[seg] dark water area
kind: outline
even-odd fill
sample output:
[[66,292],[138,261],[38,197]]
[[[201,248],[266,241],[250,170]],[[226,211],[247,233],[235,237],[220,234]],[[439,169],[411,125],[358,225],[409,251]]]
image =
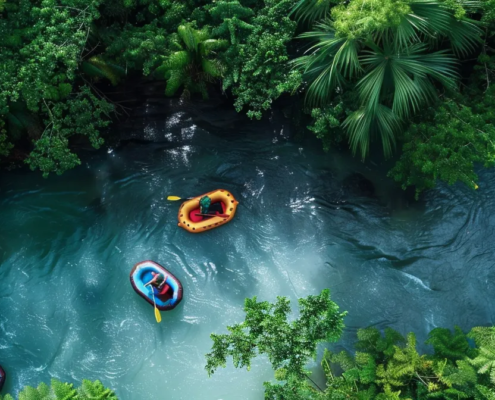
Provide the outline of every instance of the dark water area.
[[[174,399],[238,399],[241,387],[244,400],[262,398],[262,382],[274,376],[265,359],[258,359],[250,372],[229,367],[207,378],[204,356],[211,347],[210,333],[225,332],[226,325],[241,321],[244,297],[273,301],[279,294],[293,300],[330,288],[333,300],[348,313],[344,338],[337,346],[351,348],[357,328],[371,325],[415,332],[422,343],[432,328],[458,325],[464,329],[494,323],[495,255],[494,245],[495,211],[495,170],[480,170],[480,189],[475,192],[461,185],[437,187],[414,202],[386,176],[388,166],[378,161],[363,163],[342,151],[323,152],[320,143],[311,135],[295,141],[288,113],[278,107],[263,121],[249,121],[220,99],[185,103],[148,97],[133,117],[115,126],[109,149],[83,154],[83,166],[63,175],[43,179],[37,173],[13,172],[0,174],[0,363],[10,375],[3,392],[16,393],[23,385],[35,385],[52,377],[78,383],[84,378],[99,379],[116,390],[120,399],[163,398]],[[240,203],[234,220],[221,228],[195,235],[176,227],[179,202],[167,202],[167,195],[194,196],[220,187],[231,191]],[[163,323],[156,325],[152,307],[132,291],[128,274],[135,263],[150,258],[168,268],[184,285],[184,300],[175,310],[162,313]]]

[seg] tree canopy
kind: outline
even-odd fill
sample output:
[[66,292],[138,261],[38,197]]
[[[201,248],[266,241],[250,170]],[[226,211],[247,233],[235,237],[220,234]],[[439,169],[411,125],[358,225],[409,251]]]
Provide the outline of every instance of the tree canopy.
[[[200,96],[206,100],[211,90],[220,90],[231,95],[235,109],[259,120],[281,96],[303,93],[305,101],[301,107],[296,99],[293,103],[312,119],[307,128],[321,138],[326,151],[335,144],[347,141],[351,150],[363,159],[367,157],[374,141],[380,142],[385,158],[396,154],[399,160],[389,174],[403,187],[414,186],[417,192],[433,187],[439,179],[450,184],[459,181],[478,188],[475,166],[479,163],[489,167],[493,164],[492,119],[489,111],[494,69],[495,1],[445,0],[221,0],[152,1],[96,0],[89,3],[80,0],[25,0],[14,2],[2,0],[0,4],[0,161],[22,160],[45,176],[61,173],[81,163],[71,144],[82,139],[95,148],[102,146],[106,127],[126,109],[105,96],[105,88],[130,78],[166,80],[165,96]],[[455,117],[446,124],[448,115]]]

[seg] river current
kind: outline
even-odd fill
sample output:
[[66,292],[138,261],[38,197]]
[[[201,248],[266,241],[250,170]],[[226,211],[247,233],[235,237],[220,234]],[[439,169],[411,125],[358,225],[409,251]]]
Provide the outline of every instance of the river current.
[[[357,328],[373,325],[379,328],[390,326],[404,333],[415,331],[421,344],[431,328],[459,326],[464,329],[494,323],[495,258],[494,241],[495,215],[495,170],[480,170],[480,189],[476,192],[460,185],[441,185],[425,194],[418,202],[411,201],[385,176],[386,166],[372,162],[362,163],[343,152],[324,153],[317,139],[293,140],[290,124],[281,111],[275,110],[269,120],[250,121],[218,102],[182,105],[172,101],[168,106],[144,103],[141,115],[116,127],[121,138],[147,140],[148,145],[131,141],[96,152],[83,152],[83,165],[72,171],[44,179],[37,173],[16,171],[0,174],[0,362],[9,376],[3,392],[17,393],[21,388],[54,378],[79,384],[82,379],[100,380],[115,391],[121,400],[159,399],[250,400],[263,398],[263,381],[274,377],[265,357],[256,360],[250,372],[229,366],[207,378],[204,355],[211,349],[210,333],[226,333],[226,326],[243,320],[243,301],[247,297],[273,301],[277,295],[288,296],[295,307],[297,299],[330,287],[333,299],[347,312],[345,334],[338,346],[351,348]],[[168,202],[167,195],[194,196],[218,188],[226,188],[240,201],[235,219],[221,228],[193,235],[176,226],[179,202]],[[169,269],[184,285],[184,300],[175,310],[162,313],[162,324],[155,323],[153,308],[133,291],[128,275],[135,262],[152,259]]]

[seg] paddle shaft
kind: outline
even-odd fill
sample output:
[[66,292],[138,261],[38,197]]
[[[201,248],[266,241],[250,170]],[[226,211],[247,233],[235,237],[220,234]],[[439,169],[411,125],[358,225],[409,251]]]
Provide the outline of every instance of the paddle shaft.
[[178,196],[169,196],[168,195],[167,200],[171,201],[186,200],[191,200],[194,198],[192,197],[186,198],[184,199]]
[[158,324],[159,323],[161,322],[161,316],[156,306],[156,303],[154,293],[153,287],[151,287],[151,292],[152,292],[154,308],[155,318]]
[[229,215],[225,214],[205,214],[197,213],[194,215],[199,216],[216,217],[226,218],[230,217]]

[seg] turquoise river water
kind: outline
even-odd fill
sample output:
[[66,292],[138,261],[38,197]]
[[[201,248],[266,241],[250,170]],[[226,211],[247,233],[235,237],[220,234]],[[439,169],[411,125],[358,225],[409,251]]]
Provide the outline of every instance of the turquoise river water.
[[[463,329],[494,322],[495,257],[494,242],[495,214],[495,171],[481,171],[480,189],[475,192],[462,186],[439,186],[416,203],[407,201],[404,193],[384,176],[385,166],[361,162],[339,152],[324,153],[316,140],[292,141],[290,127],[281,112],[275,112],[269,120],[251,123],[226,107],[182,106],[176,104],[158,112],[150,102],[131,124],[118,127],[121,137],[145,139],[149,144],[130,142],[122,146],[83,155],[84,165],[59,177],[41,178],[38,173],[14,172],[0,174],[0,363],[9,374],[4,392],[17,393],[23,386],[56,379],[78,383],[83,379],[98,379],[115,390],[121,400],[148,399],[247,399],[262,399],[262,382],[274,376],[265,358],[257,359],[250,372],[229,366],[208,379],[204,356],[211,347],[210,333],[226,332],[225,326],[243,320],[243,299],[256,295],[261,300],[274,300],[278,294],[294,300],[328,287],[342,310],[348,310],[345,335],[339,346],[350,348],[357,329],[369,325],[390,326],[404,333],[415,331],[422,342],[432,327],[460,325]],[[196,236],[177,227],[178,202],[166,202],[167,195],[188,197],[218,188],[229,189],[240,202],[235,220],[220,228]],[[155,323],[152,307],[134,293],[128,278],[133,264],[149,258],[165,266],[182,281],[185,299],[175,310],[162,313],[162,324]],[[363,194],[353,177],[360,173],[375,185]]]

